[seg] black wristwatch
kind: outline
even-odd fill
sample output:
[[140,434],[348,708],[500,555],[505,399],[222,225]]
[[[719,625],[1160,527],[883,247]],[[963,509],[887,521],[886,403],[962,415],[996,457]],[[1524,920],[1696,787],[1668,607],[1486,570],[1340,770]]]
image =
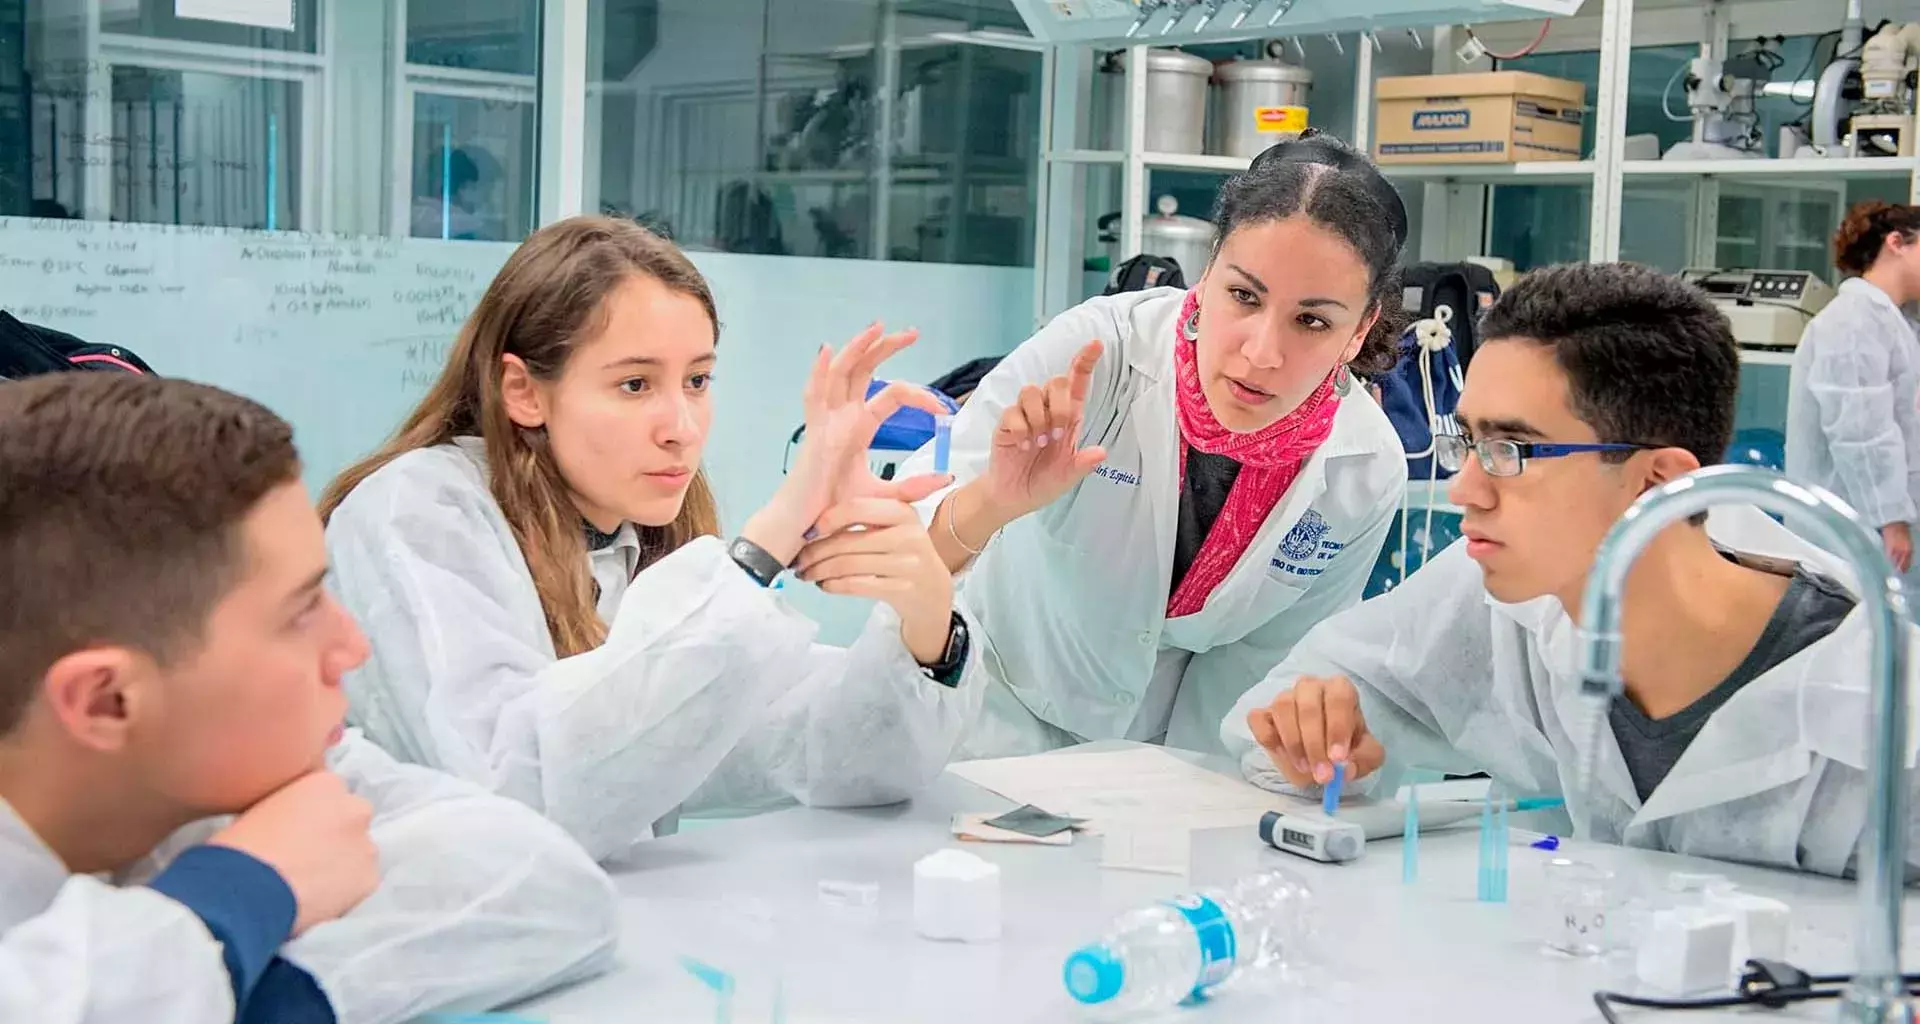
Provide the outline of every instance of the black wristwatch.
[[957,610],[951,613],[950,630],[947,646],[940,660],[930,664],[922,664],[921,668],[927,677],[940,685],[950,688],[957,687],[963,675],[970,649],[970,634],[964,619]]
[[771,586],[775,580],[786,568],[777,558],[753,542],[743,537],[737,537],[728,543],[727,553],[746,573],[763,587]]

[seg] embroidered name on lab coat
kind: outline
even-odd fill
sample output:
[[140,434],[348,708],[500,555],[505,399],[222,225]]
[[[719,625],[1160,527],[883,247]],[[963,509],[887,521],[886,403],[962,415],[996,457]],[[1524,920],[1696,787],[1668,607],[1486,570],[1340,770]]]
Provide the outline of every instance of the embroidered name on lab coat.
[[1138,486],[1140,482],[1139,475],[1114,468],[1107,464],[1101,464],[1093,470],[1093,475],[1118,483],[1130,486]]
[[1321,514],[1309,508],[1279,544],[1278,556],[1271,560],[1271,567],[1292,575],[1303,577],[1313,577],[1324,573],[1326,563],[1334,558],[1345,547],[1344,543],[1329,537],[1330,526]]

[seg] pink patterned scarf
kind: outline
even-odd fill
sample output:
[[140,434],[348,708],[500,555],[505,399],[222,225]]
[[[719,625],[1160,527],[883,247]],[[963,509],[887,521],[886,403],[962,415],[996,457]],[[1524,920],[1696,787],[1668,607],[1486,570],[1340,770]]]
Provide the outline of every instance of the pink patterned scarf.
[[1200,381],[1194,342],[1186,337],[1183,328],[1199,310],[1198,290],[1188,292],[1175,328],[1176,402],[1181,445],[1179,459],[1182,488],[1189,448],[1231,458],[1242,465],[1225,503],[1188,572],[1168,599],[1167,617],[1176,618],[1199,612],[1214,589],[1225,579],[1313,453],[1329,438],[1339,403],[1332,374],[1296,408],[1268,426],[1252,433],[1234,433],[1219,423],[1207,401]]

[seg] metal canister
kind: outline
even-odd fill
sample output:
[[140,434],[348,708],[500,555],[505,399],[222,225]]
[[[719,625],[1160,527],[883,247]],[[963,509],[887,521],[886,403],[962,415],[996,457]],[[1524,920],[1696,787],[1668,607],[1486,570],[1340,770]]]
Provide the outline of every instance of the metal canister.
[[[1144,150],[1152,153],[1199,154],[1204,152],[1208,89],[1213,70],[1213,62],[1173,49],[1148,50]],[[1122,149],[1125,140],[1126,52],[1122,52],[1109,62],[1100,79],[1102,118],[1095,146],[1110,150]]]
[[1313,75],[1307,69],[1276,60],[1239,60],[1221,66],[1216,75],[1224,91],[1220,108],[1224,126],[1220,136],[1225,155],[1250,159],[1276,143],[1296,137],[1308,126],[1307,98]]
[[1149,215],[1143,223],[1142,248],[1144,253],[1172,259],[1179,264],[1188,286],[1196,285],[1211,260],[1216,233],[1214,225],[1208,221],[1178,214],[1178,203],[1171,195],[1162,195],[1157,202],[1158,215]]

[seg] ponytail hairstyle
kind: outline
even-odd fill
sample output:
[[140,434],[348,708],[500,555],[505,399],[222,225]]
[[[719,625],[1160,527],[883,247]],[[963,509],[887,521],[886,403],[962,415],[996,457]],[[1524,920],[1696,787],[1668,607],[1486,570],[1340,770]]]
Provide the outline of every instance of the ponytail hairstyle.
[[1216,204],[1214,257],[1235,230],[1302,215],[1345,240],[1369,270],[1369,314],[1379,314],[1349,368],[1360,375],[1378,375],[1389,371],[1399,359],[1399,339],[1405,327],[1399,264],[1408,231],[1408,217],[1398,193],[1367,157],[1333,137],[1309,128],[1296,139],[1274,145],[1255,158],[1247,171],[1230,178],[1220,189]]
[[1832,244],[1835,267],[1844,273],[1856,276],[1865,274],[1878,260],[1889,236],[1897,233],[1905,243],[1914,241],[1920,229],[1920,207],[1870,200],[1856,204],[1849,209],[1842,224],[1833,237]]
[[[718,332],[717,310],[709,285],[675,246],[631,221],[585,215],[556,223],[534,233],[510,256],[463,327],[438,380],[392,438],[374,454],[343,472],[328,486],[320,502],[321,516],[328,519],[357,485],[406,452],[451,443],[455,438],[477,436],[484,441],[492,493],[511,529],[531,573],[557,655],[565,657],[591,650],[604,643],[606,628],[598,616],[582,519],[549,448],[545,430],[519,427],[507,414],[503,397],[504,356],[518,356],[537,380],[558,379],[576,345],[598,334],[606,317],[606,298],[631,276],[644,276],[700,302]],[[666,527],[640,527],[643,566],[700,536],[718,534],[717,507],[703,469],[695,473],[678,516]]]

